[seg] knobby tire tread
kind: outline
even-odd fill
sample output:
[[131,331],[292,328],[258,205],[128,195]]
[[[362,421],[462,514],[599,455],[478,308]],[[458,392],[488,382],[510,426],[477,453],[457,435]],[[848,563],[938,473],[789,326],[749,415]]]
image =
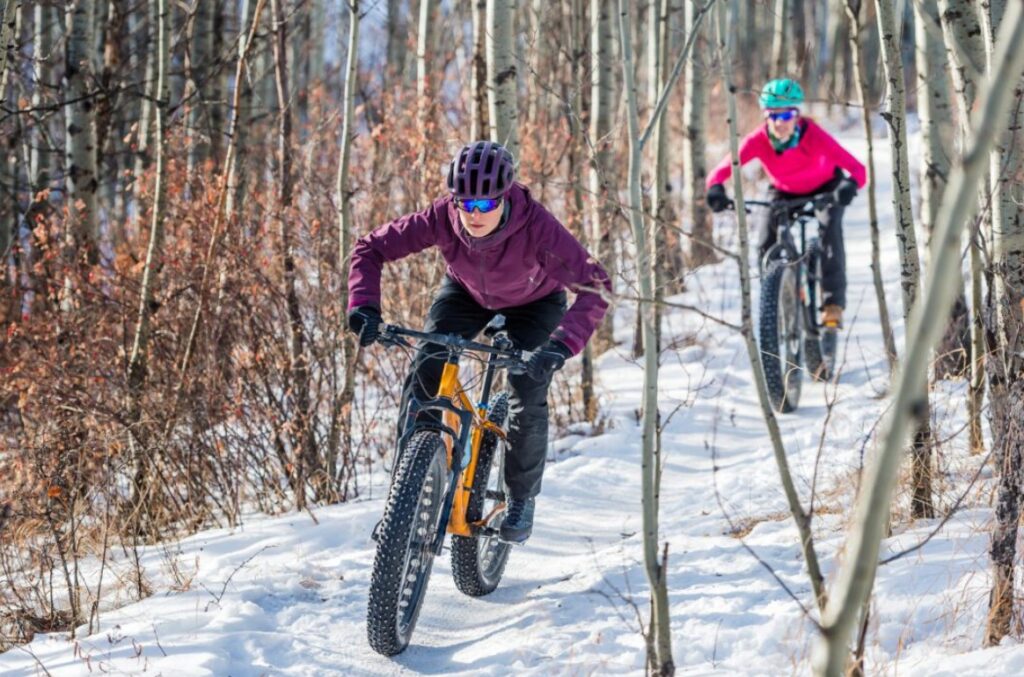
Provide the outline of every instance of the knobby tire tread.
[[793,365],[786,365],[778,329],[780,297],[787,266],[780,262],[768,263],[768,272],[763,280],[760,294],[759,333],[759,343],[767,389],[773,409],[778,412],[789,413],[796,409],[799,399],[799,370],[790,378],[797,386],[787,388],[786,377],[787,369],[791,369]]
[[[499,560],[495,567],[494,575],[489,579],[481,569],[479,558],[479,548],[483,546],[485,538],[481,536],[466,537],[453,536],[451,542],[451,558],[453,578],[458,589],[466,595],[476,597],[488,594],[496,588],[503,574],[511,547],[505,543],[499,544],[496,556]],[[484,503],[487,483],[499,441],[493,433],[487,433],[482,440],[467,513],[467,521],[472,522],[484,518],[482,511]],[[508,393],[503,393],[495,398],[488,418],[492,422],[504,428],[508,412]]]
[[[445,453],[443,441],[437,432],[423,431],[413,435],[406,446],[394,477],[378,534],[377,546],[369,592],[367,619],[368,640],[374,650],[385,656],[392,656],[401,652],[407,647],[415,626],[427,587],[425,582],[418,599],[409,601],[417,606],[404,636],[400,636],[397,626],[397,618],[402,611],[400,604],[403,567],[412,529],[419,508],[421,493],[436,455]],[[422,575],[429,577],[433,556],[423,570]],[[443,492],[434,498],[438,503],[443,496]]]

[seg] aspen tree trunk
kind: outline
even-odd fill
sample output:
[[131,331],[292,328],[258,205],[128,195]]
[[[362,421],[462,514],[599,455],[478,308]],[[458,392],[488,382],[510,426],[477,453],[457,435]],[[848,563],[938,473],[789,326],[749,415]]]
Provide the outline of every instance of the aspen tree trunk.
[[792,3],[796,0],[774,0],[773,11],[773,22],[774,26],[772,48],[772,66],[774,70],[770,78],[782,78],[788,76],[789,60],[789,52],[791,48],[789,33],[790,33],[789,18]]
[[881,272],[880,255],[880,238],[877,208],[873,135],[871,120],[871,107],[868,101],[868,89],[860,37],[862,28],[860,17],[861,0],[843,0],[849,21],[848,36],[855,83],[861,108],[864,131],[867,142],[867,192],[872,258],[871,264],[872,276],[881,325],[882,334],[889,366],[890,374],[895,370],[897,362],[897,351]]
[[[854,43],[858,36],[851,34],[848,21],[844,20],[844,14],[847,4],[847,0],[833,0],[829,23],[829,33],[834,49],[830,56],[828,76],[828,81],[832,96],[829,97],[829,113],[832,111],[832,97],[838,97],[842,100],[848,100],[847,93],[856,85],[859,78],[856,67],[853,63],[854,58],[850,48],[856,44],[858,50],[862,49],[860,42]],[[857,0],[858,7],[862,3]],[[863,54],[859,57],[863,62]]]
[[[665,567],[667,563],[659,558],[658,489],[655,485],[660,460],[657,456],[658,370],[654,304],[641,301],[638,310],[642,317],[642,336],[644,351],[644,385],[642,399],[642,475],[644,554],[645,568],[651,591],[651,616],[647,635],[649,675],[674,675],[674,663],[671,653],[671,633]],[[627,107],[629,149],[628,174],[628,211],[636,245],[638,277],[641,299],[652,299],[654,291],[654,267],[647,244],[648,238],[643,218],[641,190],[641,171],[643,144],[641,140],[637,110],[639,98],[634,76],[629,11],[624,0],[618,0],[620,38]]]
[[[96,155],[96,133],[93,102],[89,95],[89,83],[92,79],[92,60],[88,51],[95,40],[90,30],[93,26],[89,19],[90,0],[70,0],[67,6],[67,36],[63,90],[68,103],[64,109],[66,145],[65,169],[66,201],[68,212],[68,227],[65,239],[65,258],[70,265],[85,251],[90,265],[98,262],[99,227],[97,194],[98,182]],[[65,302],[71,290],[65,288]]]
[[518,157],[518,118],[517,69],[515,59],[515,50],[513,22],[515,6],[514,0],[487,0],[487,31],[486,35],[489,106],[490,138],[506,146],[514,157]]
[[[974,106],[978,86],[977,77],[985,72],[985,57],[980,16],[969,0],[938,0],[944,39],[948,55],[954,87],[961,110],[961,147],[965,148],[971,144],[968,121]],[[985,356],[987,352],[984,319],[982,241],[985,223],[990,223],[990,180],[986,175],[979,190],[979,211],[978,226],[969,236],[971,313],[970,328],[970,381],[968,397],[968,412],[971,449],[973,453],[982,453],[984,449],[981,418],[985,388]]]
[[293,0],[290,10],[286,5],[285,10],[288,16],[289,34],[285,42],[291,53],[289,72],[290,90],[289,97],[297,117],[300,135],[304,128],[304,122],[308,119],[309,105],[309,69],[311,53],[323,44],[310,41],[312,36],[311,13],[313,0]]
[[[653,220],[652,227],[652,244],[659,259],[656,295],[677,294],[683,292],[685,271],[682,254],[681,238],[669,231],[678,222],[671,201],[671,184],[669,178],[669,139],[668,116],[662,115],[658,122],[653,140],[654,170],[651,199]],[[672,32],[669,27],[671,6],[669,0],[659,0],[657,4],[652,6],[650,44],[656,45],[656,53],[652,53],[652,64],[649,70],[649,98],[652,111],[657,103],[657,95],[664,86],[668,73]],[[660,319],[656,326],[660,335]],[[656,306],[660,316],[661,303]]]
[[393,77],[387,78],[385,82],[386,88],[392,88],[401,81],[404,73],[406,54],[405,44],[407,29],[406,21],[402,15],[402,2],[398,0],[387,0],[387,60],[386,68]]
[[[917,298],[921,275],[919,257],[910,199],[909,163],[906,130],[905,86],[892,0],[877,0],[877,16],[883,56],[883,62],[888,82],[888,111],[885,117],[888,124],[893,161],[893,204],[896,217],[896,232],[899,248],[901,267],[901,283],[905,322]],[[931,438],[927,383],[918,395],[924,409],[916,419],[918,427],[914,435],[913,450],[911,514],[916,518],[929,518],[934,516],[931,481],[932,477]]]
[[[714,243],[713,223],[704,198],[707,172],[705,156],[706,152],[706,128],[707,88],[705,80],[707,41],[698,29],[692,57],[688,59],[685,68],[686,95],[684,100],[683,175],[683,202],[686,209],[691,231],[689,263],[694,267],[718,261],[718,256],[710,245]],[[683,0],[684,7],[685,35],[694,31],[693,22],[700,0]],[[747,12],[754,10],[748,7]]]
[[[2,0],[4,9],[0,10],[0,19],[3,23],[0,27],[0,82],[7,83],[7,66],[14,52],[14,46],[17,41],[17,35],[15,29],[14,11],[18,6],[18,0]],[[0,92],[1,95],[7,90],[4,86],[4,92]]]
[[[612,202],[611,166],[612,158],[611,117],[615,94],[614,58],[612,53],[613,31],[612,0],[590,0],[592,29],[590,34],[591,72],[590,129],[589,133],[594,155],[590,170],[589,183],[592,199],[590,241],[590,250],[603,265],[613,282],[617,279],[616,258],[613,249],[612,230],[615,214]],[[614,345],[613,332],[613,312],[607,312],[592,341],[594,352],[600,354]]]
[[[168,83],[169,37],[167,0],[157,0],[155,10],[155,25],[156,85],[154,144],[156,168],[150,234],[140,291],[139,307],[134,339],[127,371],[128,393],[128,441],[134,468],[133,494],[131,502],[136,520],[147,514],[153,520],[149,506],[155,503],[151,483],[155,480],[153,470],[159,462],[155,455],[159,453],[159,447],[149,445],[140,425],[142,418],[142,396],[146,379],[154,295],[159,282],[164,240],[164,216],[166,189],[166,168],[165,161],[166,145],[165,128],[169,99]],[[142,531],[137,523],[134,527],[138,534]],[[159,527],[151,523],[154,534]]]
[[329,0],[313,0],[310,12],[311,30],[311,52],[309,56],[309,83],[311,87],[322,86],[325,73],[325,40],[327,21],[327,15],[326,4]]
[[[44,93],[51,84],[51,64],[52,54],[58,22],[57,13],[50,7],[38,2],[33,9],[33,77],[36,83],[32,91],[31,104],[33,108],[40,108],[45,100]],[[29,154],[29,178],[32,194],[25,219],[32,224],[34,216],[42,207],[38,199],[40,193],[49,187],[51,162],[50,153],[46,152],[51,144],[51,135],[46,122],[39,120],[32,136],[32,143]]]
[[[351,258],[354,227],[351,204],[351,191],[349,187],[349,174],[351,158],[351,143],[358,126],[354,116],[358,59],[360,17],[360,0],[352,0],[347,3],[350,15],[347,59],[342,97],[343,123],[340,140],[336,203],[339,228],[339,272],[347,271]],[[337,460],[339,448],[351,449],[352,411],[356,360],[358,356],[358,346],[350,332],[343,331],[341,356],[344,370],[344,381],[343,388],[337,400],[337,412],[342,420],[343,444],[339,445],[338,440],[333,440],[328,453],[328,473],[333,482],[338,482]],[[344,318],[347,312],[349,298],[347,284],[340,284],[339,317]]]
[[[215,164],[221,161],[223,154],[226,120],[225,113],[226,107],[225,100],[227,88],[226,61],[226,44],[231,44],[226,35],[226,26],[229,17],[237,12],[237,3],[227,6],[215,4],[208,19],[211,34],[210,47],[213,63],[204,91],[206,96],[205,114],[207,135],[209,144],[208,155],[213,159]],[[230,6],[231,14],[225,14]]]
[[652,595],[652,613],[648,633],[648,668],[653,675],[674,675],[674,664],[671,653],[671,633],[666,582],[667,552],[659,560],[658,502],[661,460],[657,454],[658,396],[658,356],[653,298],[656,264],[647,245],[650,235],[645,227],[641,194],[641,169],[643,149],[654,133],[660,118],[665,112],[668,95],[681,72],[683,63],[692,49],[693,41],[689,39],[681,51],[654,105],[647,125],[642,134],[639,128],[638,109],[639,97],[635,80],[629,6],[626,0],[618,0],[619,36],[627,113],[629,147],[627,212],[636,245],[638,278],[641,299],[638,310],[641,320],[644,355],[644,382],[642,400],[642,478],[644,553],[645,568]]
[[[247,166],[249,129],[255,112],[255,100],[253,82],[247,77],[240,81],[235,80],[235,85],[239,107],[232,113],[236,121],[233,140],[234,160],[228,168],[225,217],[229,223],[233,220],[241,205],[245,203],[248,173]],[[239,14],[240,22],[238,41],[239,59],[247,51],[251,51],[253,46],[247,44],[247,32],[253,24],[256,0],[243,0]]]
[[823,609],[826,601],[824,581],[818,561],[811,530],[811,515],[803,509],[790,469],[777,420],[769,398],[760,351],[754,337],[750,268],[748,256],[749,239],[739,159],[739,136],[735,98],[736,86],[732,79],[731,56],[728,43],[726,3],[720,3],[718,9],[718,49],[724,84],[727,94],[727,108],[733,187],[739,236],[739,253],[737,257],[740,271],[742,331],[763,417],[768,429],[779,474],[790,512],[797,527],[812,589],[819,609]]
[[488,0],[472,0],[472,19],[474,35],[472,64],[471,69],[471,135],[473,140],[484,139],[490,132],[488,96],[486,44],[487,18],[486,6]]
[[[989,370],[991,428],[993,433],[994,457],[999,468],[999,482],[995,510],[996,521],[991,537],[990,554],[993,580],[985,639],[986,646],[995,646],[1011,632],[1015,611],[1016,548],[1024,490],[1024,207],[1024,191],[1020,179],[1024,151],[1021,147],[1021,117],[1024,112],[1024,74],[1018,71],[1000,85],[1013,91],[1009,123],[998,135],[990,156],[989,172],[992,190],[992,220],[993,284],[990,290],[991,304],[986,314],[997,340],[997,348],[991,358],[998,366]],[[1002,2],[990,1],[982,10],[986,52],[991,73],[995,68],[993,34],[1000,29],[1007,8]]]
[[293,201],[294,180],[291,154],[292,132],[292,112],[288,66],[287,22],[283,9],[284,0],[271,0],[274,23],[274,55],[279,114],[278,147],[278,202],[276,207],[281,251],[283,259],[284,293],[289,321],[288,360],[289,390],[292,394],[291,411],[291,448],[294,454],[294,473],[292,481],[295,493],[296,509],[300,511],[306,509],[306,483],[313,479],[315,487],[321,482],[313,433],[312,413],[310,403],[310,372],[304,328],[296,280],[297,275],[289,210]]
[[[50,85],[51,71],[50,59],[54,43],[55,27],[58,21],[57,16],[53,9],[41,3],[37,3],[33,9],[33,76],[37,84],[33,89],[31,102],[32,108],[38,108],[43,104],[45,88]],[[32,147],[30,151],[29,170],[34,202],[34,195],[48,187],[50,180],[50,155],[43,150],[51,142],[44,122],[40,121],[42,128],[34,134]],[[11,5],[16,0],[7,0]]]
[[[950,169],[950,155],[952,151],[952,112],[946,70],[947,59],[942,37],[936,0],[920,0],[912,3],[915,18],[916,66],[918,110],[924,144],[924,165],[921,169],[921,222],[929,238],[934,227],[942,194]],[[935,366],[935,378],[961,378],[966,373],[970,331],[962,279],[961,288],[943,340],[936,355]]]
[[213,68],[220,68],[214,64],[214,23],[216,16],[215,2],[197,0],[191,22],[190,49],[187,72],[188,78],[185,95],[188,100],[187,107],[188,112],[187,121],[188,149],[187,169],[191,178],[209,155],[211,130],[209,126],[208,109],[210,103],[208,99],[210,79]]
[[[668,270],[662,219],[667,216],[669,206],[667,202],[667,165],[664,144],[666,140],[666,116],[662,115],[655,125],[651,151],[650,179],[651,183],[649,211],[647,215],[647,226],[648,240],[644,245],[650,248],[648,255],[653,263],[653,318],[656,351],[660,354],[661,344],[662,305],[668,280],[673,277],[674,271]],[[663,60],[665,56],[664,34],[662,30],[664,13],[667,9],[667,0],[652,0],[647,7],[646,45],[647,61],[646,66],[649,110],[653,111],[662,88],[664,77]],[[660,415],[656,424],[655,457],[660,458],[661,446]],[[642,345],[642,340],[636,340],[634,345]]]
[[[430,56],[430,45],[432,44],[433,6],[429,0],[420,0],[417,42],[417,101],[418,113],[417,117],[419,132],[425,141],[429,136],[431,101],[431,94],[434,89],[434,84],[430,80],[430,70],[428,66]],[[426,143],[421,146],[420,165],[425,172],[426,152]]]
[[[158,20],[156,2],[148,2],[144,5],[146,13],[143,24],[145,52],[145,70],[139,116],[137,124],[133,168],[132,201],[134,209],[133,216],[135,231],[139,230],[142,213],[142,177],[150,162],[151,122],[153,115],[153,102],[158,98],[157,89],[157,62],[161,57],[157,51],[156,25]],[[141,12],[142,8],[135,11]]]
[[[3,22],[0,26],[0,102],[7,103],[7,84],[9,76],[8,64],[14,51],[14,46],[17,36],[15,14],[17,0],[5,0],[0,18]],[[3,296],[7,297],[7,259],[14,241],[17,222],[16,203],[12,200],[8,200],[9,222],[0,221],[0,290],[3,290]],[[3,164],[5,169],[11,168],[12,185],[16,186],[18,172],[16,164],[12,168],[8,158],[8,153],[4,151]],[[5,320],[3,310],[0,310],[0,321]]]
[[552,3],[547,0],[532,0],[523,3],[523,17],[527,20],[526,41],[531,46],[529,54],[525,58],[528,81],[539,85],[526,102],[525,121],[535,131],[539,143],[540,127],[550,114],[550,69],[547,65],[549,58],[547,32],[541,28],[549,25],[556,20],[552,15],[563,6],[559,3]]
[[927,383],[926,370],[930,352],[944,331],[945,319],[956,297],[956,278],[945,273],[959,264],[961,253],[960,240],[964,225],[976,206],[975,196],[980,179],[988,170],[988,154],[1009,107],[1012,91],[1004,84],[1011,79],[1016,80],[1024,67],[1024,24],[1021,4],[1009,5],[999,36],[993,63],[997,68],[991,75],[981,97],[982,104],[971,116],[973,142],[953,169],[945,191],[932,241],[932,262],[919,303],[915,305],[908,323],[906,357],[896,375],[893,403],[878,437],[881,446],[868,462],[855,508],[853,525],[844,548],[845,556],[837,574],[834,593],[822,617],[823,630],[813,655],[814,674],[838,677],[843,674],[849,656],[848,642],[854,623],[869,593],[876,569],[880,543],[888,518],[891,499],[907,437],[926,408],[920,394]]

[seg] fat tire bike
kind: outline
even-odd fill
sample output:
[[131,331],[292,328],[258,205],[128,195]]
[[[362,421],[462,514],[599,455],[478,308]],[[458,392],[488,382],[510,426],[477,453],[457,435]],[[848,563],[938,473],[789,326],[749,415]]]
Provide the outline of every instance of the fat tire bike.
[[[506,507],[507,489],[504,479],[504,464],[507,442],[508,392],[490,396],[497,370],[526,373],[521,350],[516,349],[503,328],[503,316],[498,316],[483,330],[491,344],[479,343],[458,336],[421,332],[394,325],[382,325],[379,342],[388,346],[412,347],[407,338],[443,345],[448,351],[437,394],[424,402],[411,396],[403,407],[399,451],[382,520],[374,531],[376,549],[368,598],[367,631],[370,646],[385,657],[399,654],[408,646],[423,603],[434,558],[442,552],[446,534],[451,533],[451,563],[455,584],[466,596],[485,596],[499,585],[512,547],[500,538],[499,529]],[[475,404],[459,380],[459,358],[465,353],[487,356],[481,386]]]
[[[776,230],[776,241],[759,260],[762,277],[759,308],[758,337],[768,394],[773,407],[778,413],[790,413],[799,405],[804,367],[814,380],[826,381],[834,375],[838,328],[822,326],[818,320],[818,306],[823,296],[821,285],[823,252],[819,224],[814,212],[829,208],[834,198],[830,192],[806,197],[771,201],[746,200],[745,205],[765,207],[770,210],[769,218]],[[818,224],[817,233],[809,236],[807,230],[810,223]]]

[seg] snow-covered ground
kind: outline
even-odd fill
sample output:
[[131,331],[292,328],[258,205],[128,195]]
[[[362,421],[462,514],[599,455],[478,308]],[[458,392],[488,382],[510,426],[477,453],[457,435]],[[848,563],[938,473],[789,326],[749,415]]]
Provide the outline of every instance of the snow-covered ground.
[[[368,534],[384,506],[380,484],[369,499],[316,511],[317,525],[305,514],[250,519],[240,529],[209,531],[147,552],[143,564],[154,591],[150,598],[101,614],[101,627],[90,636],[40,635],[31,644],[0,655],[1,675],[79,675],[91,673],[189,675],[462,675],[643,674],[644,656],[641,622],[649,615],[640,530],[639,408],[642,371],[624,355],[613,351],[598,360],[609,426],[604,435],[557,440],[547,471],[533,538],[514,552],[500,588],[489,597],[470,599],[455,590],[447,557],[438,560],[411,647],[395,659],[380,658],[366,645],[364,616],[374,548]],[[750,546],[809,610],[814,606],[794,527],[786,508],[741,337],[691,314],[676,312],[667,317],[667,337],[693,336],[687,347],[665,354],[661,380],[665,459],[660,526],[669,551],[668,572],[675,661],[680,674],[806,675],[815,628],[766,567],[743,548]],[[983,483],[968,495],[961,510],[921,549],[879,569],[867,647],[869,675],[1007,675],[1024,673],[1024,648],[1013,642],[989,651],[980,649],[988,595],[987,544],[989,485]],[[791,464],[806,502],[815,487],[815,533],[826,576],[832,578],[863,456],[872,449],[888,383],[870,274],[866,200],[861,195],[848,211],[845,227],[849,275],[849,306],[841,349],[842,377],[837,389],[806,382],[799,412],[780,417]],[[942,514],[954,504],[982,462],[964,452],[962,425],[962,386],[952,385],[934,393],[935,424],[943,443],[939,453],[938,504]],[[705,267],[690,279],[684,300],[737,322],[739,303],[735,263]],[[938,519],[906,523],[906,496],[902,496],[893,538],[883,544],[883,558],[916,544],[936,530]],[[883,223],[883,267],[899,345],[903,345],[897,255],[890,223]],[[879,202],[885,215],[890,196],[889,163],[884,140],[878,150]],[[856,125],[841,136],[859,157],[867,155]],[[620,308],[622,339],[628,338],[630,308]],[[734,242],[733,225],[719,223],[722,243]]]

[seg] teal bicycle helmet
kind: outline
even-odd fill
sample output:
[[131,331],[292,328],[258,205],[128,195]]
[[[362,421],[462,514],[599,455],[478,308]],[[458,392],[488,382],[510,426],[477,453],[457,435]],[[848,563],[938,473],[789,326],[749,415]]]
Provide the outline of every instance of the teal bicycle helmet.
[[792,79],[785,78],[772,80],[764,85],[759,98],[761,109],[778,108],[792,108],[797,107],[804,103],[804,93],[799,83]]

